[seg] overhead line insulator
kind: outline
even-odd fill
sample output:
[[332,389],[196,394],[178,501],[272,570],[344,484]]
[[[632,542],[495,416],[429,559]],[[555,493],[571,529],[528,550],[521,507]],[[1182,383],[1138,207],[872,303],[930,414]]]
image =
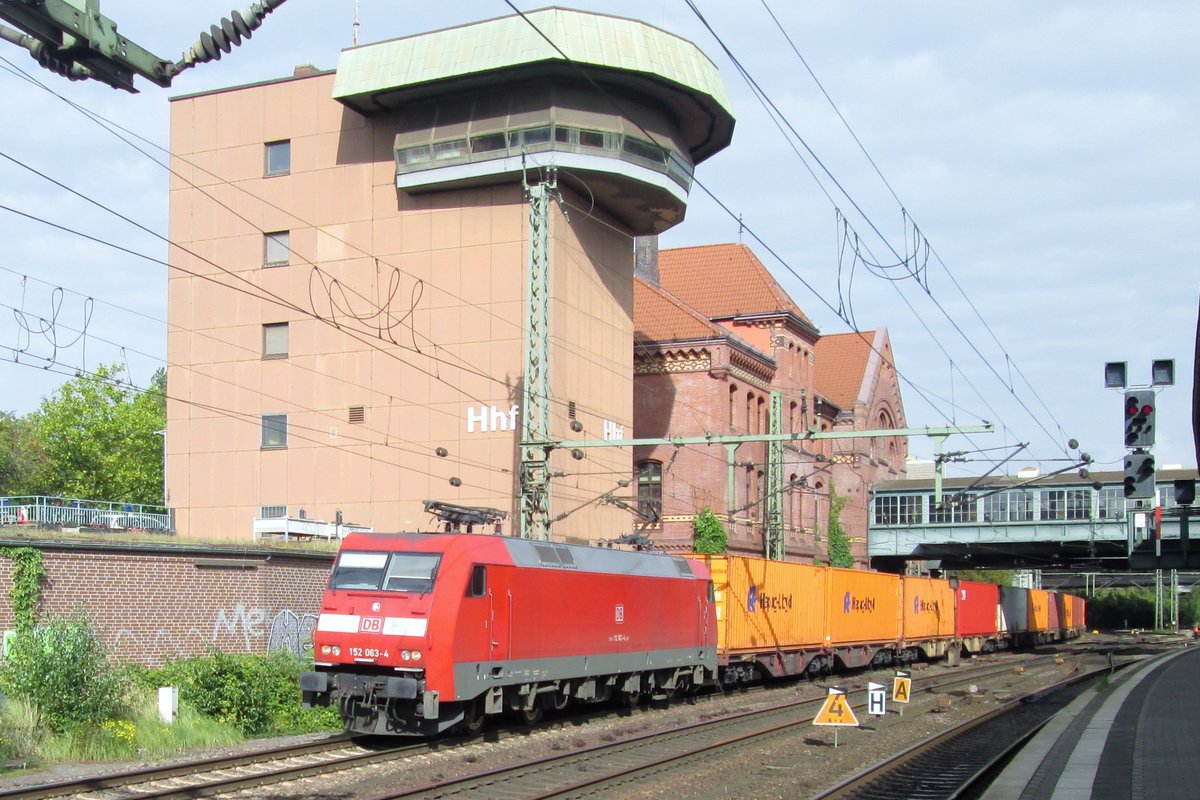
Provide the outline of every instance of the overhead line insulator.
[[243,11],[233,11],[229,17],[222,18],[219,25],[211,25],[208,32],[202,32],[197,40],[172,67],[172,75],[199,64],[220,59],[223,53],[230,53],[233,47],[240,46],[244,39],[252,38],[252,33],[262,24],[263,18],[284,2],[284,0],[266,0],[262,2],[256,2]]

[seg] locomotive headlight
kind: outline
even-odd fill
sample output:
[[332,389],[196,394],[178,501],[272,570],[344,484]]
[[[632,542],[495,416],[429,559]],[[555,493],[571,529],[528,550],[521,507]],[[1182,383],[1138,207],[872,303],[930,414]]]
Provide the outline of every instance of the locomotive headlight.
[[331,651],[331,647],[326,644],[321,647],[321,654],[326,656],[330,655]]
[[373,612],[379,612],[381,609],[381,603],[378,601],[373,602],[371,607]]
[[422,653],[418,650],[414,650],[411,655],[414,661],[420,661],[422,657]]
[[336,645],[332,647],[332,654],[335,656],[340,656],[341,652],[341,647]]
[[411,653],[407,650],[402,650],[401,653],[401,657],[403,661],[409,661],[411,658]]

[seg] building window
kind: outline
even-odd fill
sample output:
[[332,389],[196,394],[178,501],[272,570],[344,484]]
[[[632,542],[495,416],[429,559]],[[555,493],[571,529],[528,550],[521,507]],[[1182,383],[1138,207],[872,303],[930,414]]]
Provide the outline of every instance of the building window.
[[921,523],[921,495],[901,495],[899,496],[878,496],[875,500],[875,524],[882,525],[917,525]]
[[1040,520],[1062,520],[1066,518],[1065,492],[1061,490],[1043,490],[1040,494],[1041,505],[1040,514]]
[[637,488],[638,512],[644,522],[658,527],[661,523],[662,499],[662,462],[649,460],[640,462],[637,466]]
[[1098,518],[1105,520],[1125,520],[1125,501],[1123,491],[1123,487],[1109,486],[1100,489],[1098,503]]
[[1072,489],[1066,491],[1066,520],[1085,520],[1090,518],[1091,492],[1087,489]]
[[276,266],[289,264],[290,258],[290,231],[279,231],[264,233],[264,266]]
[[287,358],[288,354],[289,332],[289,323],[268,323],[263,325],[263,341],[262,358],[269,359]]
[[287,414],[266,414],[261,416],[261,448],[266,449],[287,448]]
[[732,384],[729,388],[728,419],[728,424],[730,428],[735,428],[735,410],[737,386]]
[[936,503],[933,495],[928,496],[929,522],[933,524],[958,523],[973,523],[977,521],[977,499],[975,495],[967,494],[957,494],[953,495],[943,495],[941,504]]
[[270,176],[286,174],[290,173],[290,140],[283,140],[265,144],[265,175]]
[[987,495],[983,498],[983,510],[985,522],[1005,522],[1009,520],[1008,507],[1009,496],[1005,493],[999,493],[995,494]]
[[1173,483],[1172,485],[1157,487],[1156,491],[1158,496],[1159,506],[1164,509],[1174,508],[1178,505],[1175,500]]
[[275,518],[283,518],[287,516],[286,506],[280,505],[271,505],[260,507],[260,518],[266,519]]

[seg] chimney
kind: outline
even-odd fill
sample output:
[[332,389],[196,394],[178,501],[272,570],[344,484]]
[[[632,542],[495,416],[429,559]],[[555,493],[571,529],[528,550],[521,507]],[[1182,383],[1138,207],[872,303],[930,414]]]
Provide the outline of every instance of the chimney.
[[658,258],[658,235],[635,237],[635,276],[639,277],[651,284],[656,286],[660,286]]
[[306,77],[318,74],[320,70],[312,64],[302,64],[296,66],[294,70],[293,77]]

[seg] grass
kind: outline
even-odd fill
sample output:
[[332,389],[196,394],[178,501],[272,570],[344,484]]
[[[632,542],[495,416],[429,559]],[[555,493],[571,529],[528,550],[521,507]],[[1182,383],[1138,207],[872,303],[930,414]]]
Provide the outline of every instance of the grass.
[[106,720],[98,725],[83,726],[61,733],[52,733],[41,728],[31,707],[20,699],[7,700],[0,712],[0,761],[4,768],[24,768],[55,763],[160,759],[192,751],[241,742],[244,738],[232,726],[220,723],[182,705],[176,723],[168,725],[159,720],[155,703],[147,697],[139,701],[134,718]]
[[168,534],[144,532],[116,531],[101,533],[66,532],[47,529],[32,529],[20,526],[0,526],[0,538],[13,540],[90,542],[95,541],[146,544],[168,546],[188,545],[195,546],[232,547],[254,550],[274,550],[279,548],[334,553],[341,542],[335,540],[316,539],[283,541],[281,537],[256,541],[240,538],[181,537]]

